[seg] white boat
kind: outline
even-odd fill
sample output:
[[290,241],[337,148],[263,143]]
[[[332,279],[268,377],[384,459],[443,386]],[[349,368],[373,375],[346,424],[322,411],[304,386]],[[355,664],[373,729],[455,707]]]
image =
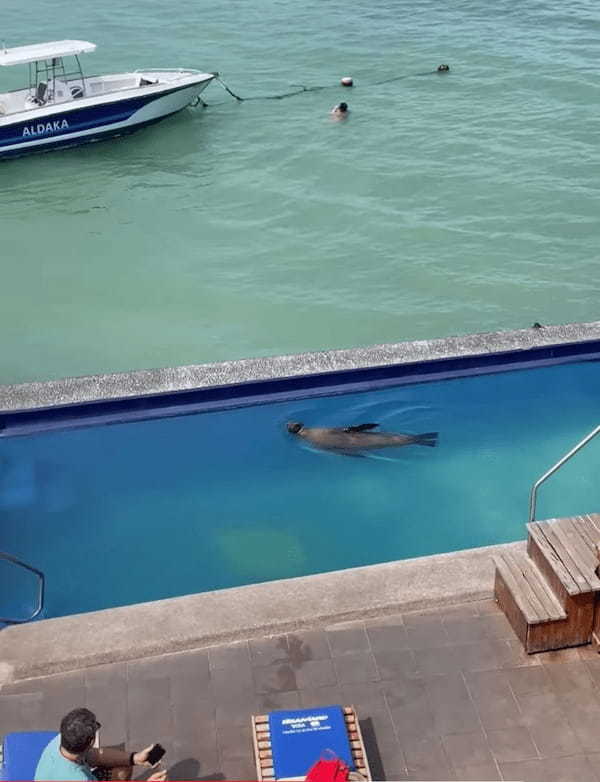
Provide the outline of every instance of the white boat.
[[[0,50],[0,66],[29,65],[29,87],[0,94],[0,157],[19,155],[32,151],[44,151],[52,148],[76,145],[131,132],[180,111],[195,101],[203,90],[219,74],[187,69],[157,69],[88,77],[84,76],[78,55],[94,51],[95,44],[85,41],[64,40]],[[75,67],[68,72],[64,63],[64,57],[74,58]]]

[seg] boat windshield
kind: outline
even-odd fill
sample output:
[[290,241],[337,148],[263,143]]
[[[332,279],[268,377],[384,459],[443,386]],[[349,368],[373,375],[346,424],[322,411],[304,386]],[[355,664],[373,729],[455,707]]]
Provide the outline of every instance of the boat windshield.
[[29,96],[28,100],[40,106],[49,103],[75,99],[83,97],[86,92],[85,79],[78,55],[74,55],[76,67],[69,71],[65,66],[63,57],[56,57],[29,62]]

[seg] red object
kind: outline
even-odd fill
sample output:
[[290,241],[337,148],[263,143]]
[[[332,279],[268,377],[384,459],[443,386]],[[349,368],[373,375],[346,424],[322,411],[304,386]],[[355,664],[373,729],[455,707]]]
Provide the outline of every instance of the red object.
[[[349,776],[350,770],[347,764],[339,758],[330,750],[326,750],[323,755],[309,770],[305,778],[306,782],[347,782]],[[329,756],[325,756],[327,752]]]

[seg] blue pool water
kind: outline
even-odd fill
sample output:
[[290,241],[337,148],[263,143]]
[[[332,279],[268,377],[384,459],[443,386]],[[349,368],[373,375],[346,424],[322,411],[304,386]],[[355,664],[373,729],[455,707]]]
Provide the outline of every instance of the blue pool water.
[[[0,440],[0,550],[9,551],[45,571],[47,580],[46,616],[56,616],[178,595],[509,541],[524,538],[529,490],[534,480],[599,422],[600,362],[583,363],[394,387],[383,390],[285,402],[136,423],[59,431]],[[410,447],[363,459],[309,450],[287,433],[284,423],[296,419],[313,426],[343,426],[373,420],[389,431],[417,432],[440,431],[438,448]],[[538,517],[596,511],[600,506],[600,443],[594,441],[540,491]],[[9,578],[4,568],[1,612],[25,610],[32,592]]]

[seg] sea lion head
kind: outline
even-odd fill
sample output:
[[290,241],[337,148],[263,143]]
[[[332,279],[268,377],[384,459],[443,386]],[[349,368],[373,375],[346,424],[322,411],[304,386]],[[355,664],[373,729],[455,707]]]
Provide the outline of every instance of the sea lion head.
[[303,424],[300,422],[288,422],[287,425],[287,429],[289,433],[294,434],[299,434],[300,432],[303,428]]

